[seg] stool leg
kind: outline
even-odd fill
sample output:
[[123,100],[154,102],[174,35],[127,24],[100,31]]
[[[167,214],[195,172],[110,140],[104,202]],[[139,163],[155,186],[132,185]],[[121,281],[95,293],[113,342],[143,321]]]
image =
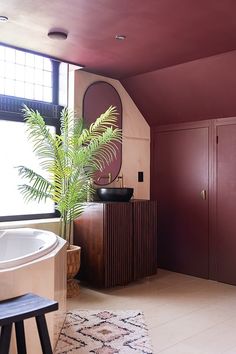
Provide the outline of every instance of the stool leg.
[[26,347],[25,336],[24,325],[23,321],[18,321],[20,322],[16,322],[15,325],[16,334],[17,348],[18,354],[27,354]]
[[3,354],[9,354],[10,340],[11,338],[12,324],[8,324],[1,327],[0,344],[0,353]]
[[36,321],[39,335],[43,354],[53,354],[48,331],[45,315],[38,315],[40,316],[36,316]]

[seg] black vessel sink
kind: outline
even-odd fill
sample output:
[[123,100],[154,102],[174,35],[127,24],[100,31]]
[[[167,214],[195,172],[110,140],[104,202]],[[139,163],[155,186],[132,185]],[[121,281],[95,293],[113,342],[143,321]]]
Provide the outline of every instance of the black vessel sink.
[[108,188],[104,187],[106,188],[98,188],[97,190],[97,194],[100,200],[103,201],[122,202],[128,202],[131,198],[133,194],[134,189],[132,188]]

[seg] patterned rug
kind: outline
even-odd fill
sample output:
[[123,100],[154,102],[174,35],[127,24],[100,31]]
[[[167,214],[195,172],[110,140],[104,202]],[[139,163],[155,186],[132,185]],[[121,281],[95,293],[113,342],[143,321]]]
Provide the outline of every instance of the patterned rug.
[[87,353],[102,354],[113,354],[117,353],[124,354],[152,354],[150,339],[148,333],[147,327],[145,323],[143,313],[139,311],[121,311],[76,310],[67,313],[66,319],[57,344],[55,354],[83,354]]

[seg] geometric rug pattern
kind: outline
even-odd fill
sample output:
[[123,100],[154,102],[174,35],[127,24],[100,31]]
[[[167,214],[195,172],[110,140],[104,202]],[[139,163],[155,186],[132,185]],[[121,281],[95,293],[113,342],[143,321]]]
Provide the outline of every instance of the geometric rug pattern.
[[76,310],[68,312],[56,347],[55,354],[86,354],[90,353],[97,354],[114,354],[118,353],[123,354],[152,354],[150,338],[148,334],[148,330],[144,320],[144,316],[142,312],[133,310],[127,311],[93,310]]

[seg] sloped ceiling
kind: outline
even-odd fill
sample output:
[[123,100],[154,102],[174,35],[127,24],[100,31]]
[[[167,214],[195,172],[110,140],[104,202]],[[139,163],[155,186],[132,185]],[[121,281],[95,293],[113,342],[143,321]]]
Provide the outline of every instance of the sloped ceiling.
[[236,51],[232,51],[226,53],[204,58],[139,75],[122,80],[121,82],[140,110],[149,124],[151,126],[194,121],[207,119],[211,119],[236,116]]
[[[115,78],[122,79],[139,74],[152,71],[192,60],[236,49],[236,23],[235,19],[236,7],[236,0],[93,0],[43,0],[39,1],[31,0],[1,0],[0,15],[9,16],[9,22],[0,24],[0,41],[6,44],[38,52],[73,63],[84,65],[87,71],[96,73]],[[57,41],[47,38],[48,31],[53,29],[62,29],[68,32],[68,37],[66,41]],[[117,41],[114,37],[118,34],[124,34],[128,38],[124,41]]]

